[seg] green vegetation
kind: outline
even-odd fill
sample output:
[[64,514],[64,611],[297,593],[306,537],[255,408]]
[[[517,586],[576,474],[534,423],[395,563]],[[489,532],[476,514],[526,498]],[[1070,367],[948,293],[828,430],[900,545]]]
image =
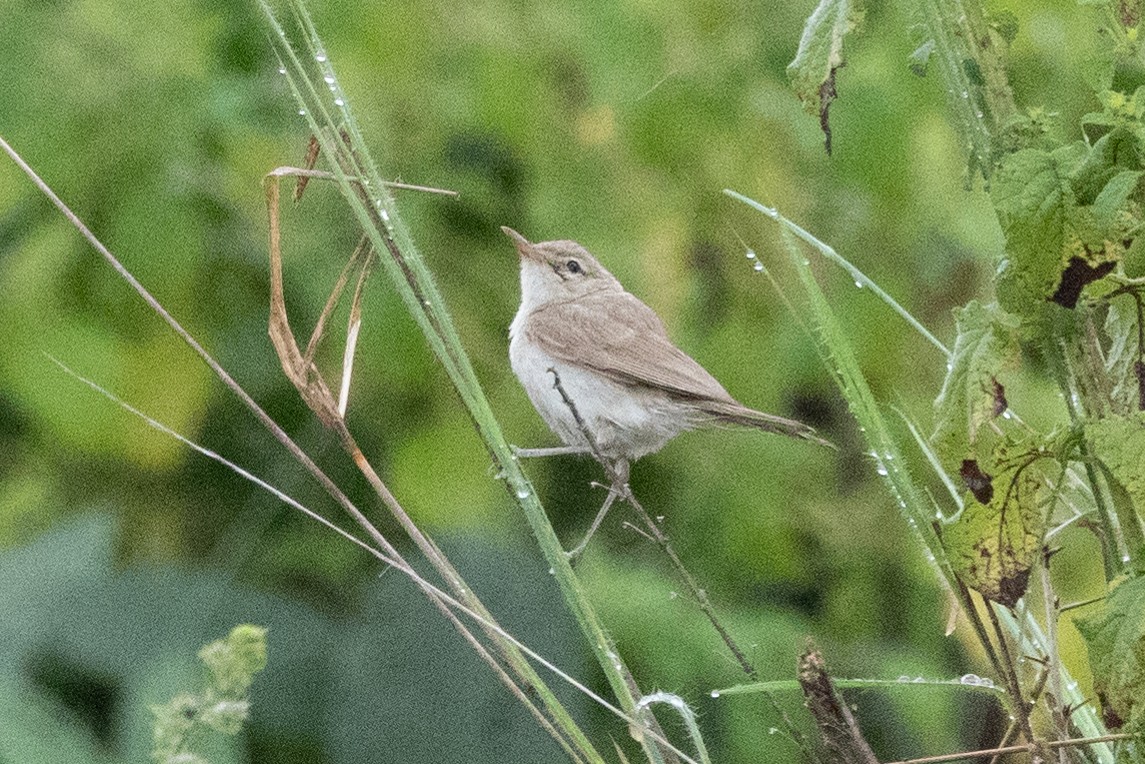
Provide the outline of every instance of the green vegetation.
[[[240,743],[201,754],[211,761],[675,760],[778,761],[818,757],[818,732],[791,679],[824,658],[801,647],[813,635],[847,702],[825,687],[811,706],[858,719],[847,745],[885,761],[1019,742],[1103,738],[1058,749],[1067,761],[1139,761],[1137,747],[1109,734],[1141,731],[1145,363],[1142,346],[1145,77],[1136,3],[1026,3],[1003,9],[942,0],[911,9],[825,0],[818,8],[709,2],[559,6],[323,3],[313,17],[225,2],[140,3],[129,19],[96,2],[47,7],[17,0],[0,29],[6,61],[0,133],[324,470],[374,558],[60,373],[47,354],[343,525],[346,516],[305,478],[306,472],[48,206],[12,163],[0,163],[0,644],[0,760],[143,761],[152,747],[150,709],[177,697],[161,740],[178,759],[186,704],[252,703]],[[535,239],[577,238],[665,317],[675,338],[748,405],[807,420],[841,448],[835,453],[739,431],[692,433],[637,465],[631,486],[650,517],[619,507],[574,571],[562,554],[599,506],[598,467],[574,457],[519,465],[508,447],[553,441],[508,370],[505,331],[517,302],[515,255],[498,230],[505,223]],[[291,387],[267,337],[267,226],[284,274],[280,316],[304,338],[363,231],[379,264],[361,299],[362,331],[345,419],[335,406],[343,305],[316,354],[329,391],[301,364]],[[221,682],[193,700],[195,650],[237,622],[268,626],[270,662],[257,681]],[[299,164],[311,133],[332,176],[269,222],[257,181],[275,167]],[[383,178],[456,189],[458,199],[384,189]],[[271,332],[288,368],[302,357],[280,322]],[[374,465],[364,482],[343,450]]]

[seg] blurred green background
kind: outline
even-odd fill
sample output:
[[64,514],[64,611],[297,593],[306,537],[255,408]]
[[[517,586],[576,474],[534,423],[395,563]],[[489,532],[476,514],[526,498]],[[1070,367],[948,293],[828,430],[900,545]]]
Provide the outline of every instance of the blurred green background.
[[[533,239],[576,238],[663,316],[674,338],[748,405],[810,422],[841,447],[838,453],[747,432],[713,431],[684,436],[634,468],[633,484],[767,679],[790,678],[806,636],[815,637],[838,676],[952,678],[984,667],[961,632],[945,638],[946,602],[869,461],[811,341],[744,257],[741,237],[767,260],[779,253],[776,229],[719,193],[726,186],[778,207],[867,272],[944,340],[952,339],[951,308],[988,291],[1001,236],[984,192],[967,188],[961,142],[947,122],[941,83],[910,74],[906,58],[917,43],[904,4],[870,2],[862,36],[850,38],[833,110],[834,157],[825,156],[817,123],[788,91],[785,73],[812,2],[703,0],[579,3],[315,2],[312,10],[344,89],[387,176],[461,191],[459,200],[401,193],[398,201],[441,287],[504,429],[519,446],[554,443],[509,370],[506,331],[518,303],[516,256],[498,228],[509,224]],[[49,353],[169,425],[333,516],[328,500],[7,160],[0,161],[0,761],[143,761],[149,748],[148,707],[195,683],[195,650],[243,620],[269,626],[269,668],[255,683],[253,719],[234,760],[293,762],[554,761],[563,755],[406,581],[221,467],[156,433],[53,366]],[[399,532],[286,381],[266,337],[267,259],[262,174],[279,165],[301,163],[308,133],[276,69],[254,2],[6,0],[0,10],[0,130],[122,261],[397,541]],[[381,273],[371,282],[348,422],[367,453],[409,512],[447,548],[499,618],[529,644],[600,691],[606,688],[450,385]],[[579,569],[643,688],[677,691],[695,705],[717,761],[790,761],[797,752],[770,706],[754,696],[709,697],[743,678],[651,544],[622,526],[624,508],[614,511]],[[1021,24],[1010,58],[1018,104],[1047,106],[1067,127],[1096,106],[1082,73],[1094,22],[1084,8],[1065,1],[1007,3]],[[944,374],[943,358],[872,296],[824,264],[820,274],[879,395],[930,428],[930,407]],[[1005,715],[982,696],[922,690],[849,695],[883,760],[993,744]],[[297,332],[308,331],[358,234],[336,193],[317,184],[286,216],[287,298]],[[603,497],[593,463],[561,458],[527,465],[562,539],[577,540]],[[1062,416],[1052,387],[1032,371],[1007,392],[1016,410],[1038,423]],[[1100,564],[1084,536],[1069,550],[1064,598],[1101,592]],[[602,750],[628,737],[624,726],[571,691],[563,693]],[[1066,660],[1086,679],[1075,632],[1062,632]],[[801,720],[799,697],[780,699]]]

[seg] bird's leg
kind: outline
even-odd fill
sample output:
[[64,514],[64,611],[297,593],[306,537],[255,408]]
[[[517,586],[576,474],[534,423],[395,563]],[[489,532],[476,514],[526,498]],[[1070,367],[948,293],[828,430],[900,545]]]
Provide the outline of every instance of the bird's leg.
[[514,455],[521,458],[544,457],[562,455],[573,455],[588,454],[592,452],[590,448],[586,446],[566,446],[534,448],[519,448],[511,446]]
[[628,485],[629,465],[627,459],[620,459],[610,467],[606,465],[606,470],[610,473],[611,482],[606,499],[597,514],[583,540],[575,547],[566,553],[571,565],[575,563],[583,553],[593,535],[602,523],[610,508],[617,498],[627,497],[630,490]]

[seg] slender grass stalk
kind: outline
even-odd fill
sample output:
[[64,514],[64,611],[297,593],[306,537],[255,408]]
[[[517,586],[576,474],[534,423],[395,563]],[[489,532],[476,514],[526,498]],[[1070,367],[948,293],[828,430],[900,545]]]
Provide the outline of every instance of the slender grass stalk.
[[[375,250],[382,254],[381,263],[434,353],[444,367],[515,502],[521,507],[565,599],[624,712],[634,717],[639,690],[594,609],[582,584],[574,573],[535,492],[519,466],[490,407],[431,274],[400,215],[361,134],[324,47],[301,0],[290,2],[292,15],[308,54],[305,62],[294,49],[291,38],[266,0],[259,0],[271,31],[270,39],[292,93],[326,156],[338,159],[331,164],[336,183]],[[649,761],[663,762],[663,754],[647,736],[637,735]],[[336,139],[344,130],[349,150]]]
[[[94,381],[81,375],[56,358],[46,356],[65,373],[86,385],[154,429],[172,438],[209,459],[218,463],[349,542],[359,547],[382,563],[396,569],[453,610],[496,632],[542,666],[609,712],[631,726],[636,721],[583,683],[526,645],[481,612],[476,611],[424,578],[399,555],[390,554],[348,532],[276,487],[216,452],[202,446],[134,407]],[[667,740],[661,738],[656,740],[689,764],[700,764],[683,752],[673,748]],[[642,713],[652,702],[666,702],[655,693],[640,701]],[[698,750],[706,754],[698,728],[692,734]],[[565,745],[566,750],[574,760],[579,760],[577,752]],[[550,726],[544,716],[539,716],[539,721],[546,730]],[[676,696],[667,696],[675,699],[671,705],[684,702]],[[694,712],[687,708],[694,726],[695,719]],[[480,652],[484,645],[477,643]],[[495,671],[500,665],[494,663]],[[525,697],[526,704],[532,703]]]
[[[967,616],[973,615],[975,606],[953,572],[937,534],[933,506],[926,494],[915,482],[901,456],[901,449],[868,385],[849,341],[795,239],[800,237],[835,263],[841,259],[838,254],[777,212],[735,192],[727,191],[728,195],[759,211],[780,225],[780,233],[790,262],[798,277],[803,302],[797,305],[781,291],[800,323],[812,329],[825,366],[834,377],[856,420],[876,466],[876,471],[890,492],[913,535],[921,544],[926,558],[945,587],[957,595]],[[1085,702],[1077,683],[1059,663],[1063,696],[1061,700],[1074,710],[1071,720],[1086,738],[1100,739],[1089,748],[1100,764],[1113,764],[1113,751],[1105,741],[1106,730],[1095,709]],[[1042,628],[1024,607],[1017,616],[1008,609],[999,608],[997,615],[1001,627],[1015,643],[1018,654],[1045,655],[1049,645]],[[917,329],[922,325],[912,318],[908,322]],[[953,479],[947,475],[943,481],[953,483]],[[778,290],[783,286],[772,280]]]

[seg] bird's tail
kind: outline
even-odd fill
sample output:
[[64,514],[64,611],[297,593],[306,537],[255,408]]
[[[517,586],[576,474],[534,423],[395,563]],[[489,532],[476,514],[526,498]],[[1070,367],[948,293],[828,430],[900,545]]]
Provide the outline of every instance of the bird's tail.
[[835,445],[819,437],[813,428],[801,422],[758,411],[736,403],[727,403],[720,401],[705,401],[703,407],[704,412],[714,417],[719,422],[741,426],[750,427],[799,439],[805,440],[834,449]]

